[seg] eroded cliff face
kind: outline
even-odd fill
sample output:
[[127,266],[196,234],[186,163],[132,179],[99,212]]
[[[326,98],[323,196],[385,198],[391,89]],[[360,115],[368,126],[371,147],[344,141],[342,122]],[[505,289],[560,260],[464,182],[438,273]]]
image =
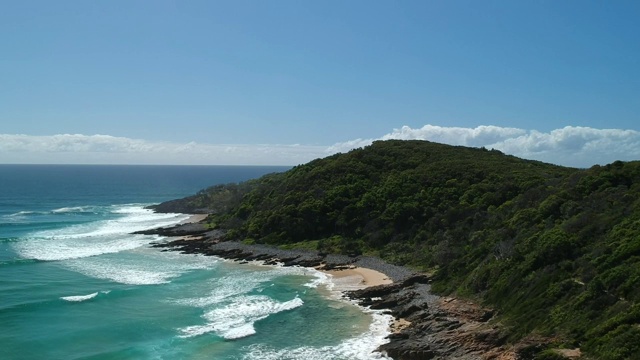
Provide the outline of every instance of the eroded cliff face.
[[483,354],[492,352],[497,354],[504,352],[503,346],[506,339],[497,326],[489,324],[494,312],[477,305],[452,298],[442,298],[431,294],[428,277],[419,275],[396,284],[375,287],[349,292],[348,296],[359,301],[363,305],[376,309],[388,309],[396,319],[390,337],[390,342],[381,346],[380,350],[397,360],[432,359],[480,359],[487,358]]
[[[540,337],[527,337],[514,344],[507,343],[507,333],[495,319],[493,310],[468,301],[450,297],[435,296],[430,292],[429,279],[423,275],[417,275],[399,283],[368,288],[347,293],[350,298],[357,300],[363,305],[376,309],[388,309],[396,319],[391,329],[390,342],[381,346],[380,350],[396,360],[451,359],[511,360],[522,359],[533,359],[555,339]],[[567,358],[576,358],[581,356],[579,349],[564,349],[554,352]]]

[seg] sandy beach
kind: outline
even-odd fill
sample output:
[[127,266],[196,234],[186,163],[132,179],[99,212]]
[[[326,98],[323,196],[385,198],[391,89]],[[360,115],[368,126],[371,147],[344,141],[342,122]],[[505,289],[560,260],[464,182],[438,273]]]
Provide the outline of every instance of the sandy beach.
[[[332,276],[333,289],[342,292],[362,289],[379,285],[391,284],[393,282],[386,274],[372,269],[361,267],[354,267],[350,268],[337,270],[319,270],[328,275]],[[394,318],[389,327],[389,332],[396,334],[411,325],[412,323],[403,318],[398,319]]]
[[325,273],[331,275],[333,279],[333,283],[342,291],[362,289],[367,287],[393,283],[393,281],[384,273],[374,270],[362,267],[354,267],[350,268],[337,270],[326,270],[318,269]]
[[187,219],[181,222],[180,223],[180,224],[197,223],[203,221],[209,215],[205,214],[193,214]]

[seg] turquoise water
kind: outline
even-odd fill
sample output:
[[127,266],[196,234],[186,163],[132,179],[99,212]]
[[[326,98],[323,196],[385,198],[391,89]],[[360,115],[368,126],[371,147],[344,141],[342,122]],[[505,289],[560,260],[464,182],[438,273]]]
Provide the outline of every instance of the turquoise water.
[[182,214],[156,214],[143,208],[150,204],[191,194],[204,187],[218,183],[241,181],[285,168],[269,167],[65,166],[28,166],[0,165],[0,358],[5,359],[375,359],[383,357],[373,352],[387,333],[389,317],[364,310],[340,298],[331,289],[330,278],[311,269],[273,267],[229,262],[218,258],[161,251],[150,247],[148,243],[162,239],[155,236],[131,235],[133,231],[174,224],[188,218]]

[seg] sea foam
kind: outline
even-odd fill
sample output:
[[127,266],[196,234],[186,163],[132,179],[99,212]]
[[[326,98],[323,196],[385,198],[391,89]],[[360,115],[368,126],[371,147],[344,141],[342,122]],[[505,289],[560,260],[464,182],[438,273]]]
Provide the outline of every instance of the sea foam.
[[297,297],[291,300],[282,303],[268,297],[260,295],[252,295],[248,296],[240,296],[234,299],[225,306],[220,307],[207,312],[202,317],[209,322],[204,325],[199,325],[191,326],[179,329],[182,333],[181,337],[191,337],[213,332],[226,339],[237,339],[255,334],[254,322],[267,318],[271,314],[294,309],[303,305],[303,301]]
[[[261,292],[267,287],[273,285],[275,279],[282,276],[292,275],[305,276],[313,276],[313,280],[306,284],[307,287],[315,287],[330,280],[326,274],[313,269],[298,267],[286,267],[252,264],[239,266],[234,263],[234,270],[230,273],[210,280],[210,293],[204,296],[178,299],[173,302],[183,305],[205,308],[217,304],[235,296],[242,295],[254,291]],[[210,256],[206,259],[212,259]]]
[[41,212],[29,211],[21,211],[8,215],[5,216],[10,217],[17,217],[29,215],[36,214],[40,213]]
[[82,295],[72,296],[61,297],[60,299],[71,302],[80,302],[88,300],[93,298],[97,296],[99,292],[97,292],[86,295]]
[[327,359],[340,360],[368,360],[391,359],[385,355],[376,351],[379,346],[387,342],[388,330],[392,317],[376,311],[365,310],[372,313],[373,319],[367,332],[355,337],[347,339],[334,346],[330,346],[314,347],[310,346],[296,347],[291,347],[283,349],[275,349],[264,344],[256,344],[245,347],[246,354],[241,358],[244,360],[323,360]]
[[52,214],[69,214],[74,213],[72,214],[85,213],[98,213],[101,207],[95,206],[74,206],[72,207],[64,207],[52,210],[51,211]]
[[312,276],[312,280],[303,285],[312,288],[322,288],[327,290],[326,296],[341,303],[359,307],[362,311],[372,316],[372,320],[367,331],[357,336],[346,339],[336,345],[317,347],[308,346],[277,349],[261,344],[256,344],[245,347],[244,360],[322,360],[328,359],[341,360],[368,360],[391,359],[385,355],[376,351],[379,346],[388,342],[389,328],[393,319],[391,315],[385,314],[383,310],[374,310],[358,305],[356,301],[345,298],[344,291],[351,290],[351,286],[347,281],[346,285],[340,278],[336,278],[323,272],[313,269],[298,267],[278,267],[274,269],[291,274]]
[[210,280],[210,291],[208,295],[199,297],[178,299],[173,302],[183,305],[198,307],[205,309],[202,318],[206,320],[207,324],[190,326],[178,329],[181,334],[180,337],[193,337],[213,332],[226,339],[237,339],[255,334],[254,323],[276,313],[293,309],[303,305],[303,300],[297,297],[285,302],[279,302],[265,295],[246,295],[252,292],[260,292],[264,289],[273,285],[273,281],[277,278],[286,275],[298,275],[304,273],[304,269],[253,265],[233,266],[233,271],[225,275]]
[[123,215],[117,219],[105,220],[70,226],[60,229],[36,232],[31,234],[15,245],[15,249],[22,257],[48,261],[57,260],[74,259],[134,249],[149,243],[154,237],[139,235],[130,235],[130,233],[151,228],[172,225],[189,217],[183,214],[157,214],[140,206],[129,206],[114,207],[110,212]]
[[213,259],[202,256],[188,257],[182,255],[183,259],[177,260],[172,258],[181,254],[166,252],[159,252],[154,249],[135,249],[130,253],[124,253],[116,255],[110,254],[98,257],[82,258],[69,260],[64,263],[67,267],[78,272],[91,277],[109,280],[114,282],[131,285],[151,285],[169,283],[172,279],[192,270],[209,269],[215,267],[217,262]]

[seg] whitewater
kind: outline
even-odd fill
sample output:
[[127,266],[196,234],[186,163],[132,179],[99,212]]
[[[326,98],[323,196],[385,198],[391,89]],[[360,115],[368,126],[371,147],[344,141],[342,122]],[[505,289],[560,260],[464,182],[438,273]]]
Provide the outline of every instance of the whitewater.
[[0,347],[4,359],[382,359],[384,355],[374,352],[388,334],[389,316],[362,308],[340,297],[332,288],[331,277],[312,269],[235,263],[218,258],[164,251],[151,247],[152,243],[167,240],[157,236],[131,234],[136,231],[185,222],[189,214],[158,214],[146,209],[148,205],[194,193],[210,185],[242,181],[286,168],[276,167],[66,166],[30,166],[0,165]]

